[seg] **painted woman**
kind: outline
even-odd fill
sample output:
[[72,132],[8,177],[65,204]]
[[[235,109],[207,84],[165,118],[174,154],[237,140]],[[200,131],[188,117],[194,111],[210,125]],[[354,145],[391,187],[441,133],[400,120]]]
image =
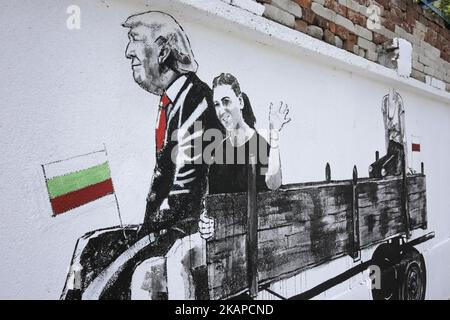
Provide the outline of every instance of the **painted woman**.
[[[288,118],[289,109],[287,105],[281,102],[278,106],[270,105],[269,120],[270,133],[269,138],[270,144],[255,128],[256,120],[249,100],[246,94],[242,92],[238,80],[232,75],[228,73],[222,73],[213,80],[213,96],[215,111],[221,123],[226,130],[227,136],[215,151],[214,158],[209,169],[208,180],[208,194],[248,192],[248,170],[251,165],[256,166],[256,192],[278,189],[282,183],[282,177],[279,144],[280,130],[292,119]],[[204,239],[210,238],[214,231],[214,220],[208,217],[207,212],[203,211],[199,223],[199,231]]]

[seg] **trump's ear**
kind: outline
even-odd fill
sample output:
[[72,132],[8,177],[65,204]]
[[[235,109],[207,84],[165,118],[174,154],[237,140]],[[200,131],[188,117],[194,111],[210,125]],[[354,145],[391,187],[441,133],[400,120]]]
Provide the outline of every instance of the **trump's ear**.
[[165,63],[169,57],[171,53],[171,49],[170,49],[166,46],[162,46],[159,52],[158,58],[158,62],[160,65],[165,64]]

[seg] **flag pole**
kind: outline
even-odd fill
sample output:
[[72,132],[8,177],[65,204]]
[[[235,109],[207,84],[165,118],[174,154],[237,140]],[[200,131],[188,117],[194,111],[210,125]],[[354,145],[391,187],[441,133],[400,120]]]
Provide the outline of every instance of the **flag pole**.
[[[111,181],[113,188],[113,193],[115,200],[118,213],[119,220],[125,240],[128,242],[128,239],[126,235],[125,230],[122,219],[119,205],[117,196],[115,190],[112,178]],[[108,157],[108,154],[107,149],[105,143],[103,143],[105,155]],[[108,167],[110,170],[109,166]]]

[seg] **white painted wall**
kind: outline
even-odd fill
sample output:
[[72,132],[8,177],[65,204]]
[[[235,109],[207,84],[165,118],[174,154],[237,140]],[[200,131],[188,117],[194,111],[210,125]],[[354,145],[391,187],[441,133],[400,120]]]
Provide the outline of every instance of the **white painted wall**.
[[[197,74],[208,83],[221,72],[232,72],[240,81],[242,89],[249,95],[260,127],[267,127],[269,102],[282,100],[290,104],[292,121],[283,131],[282,154],[284,183],[323,180],[325,162],[330,162],[333,179],[349,179],[353,165],[357,164],[361,176],[367,175],[367,167],[374,159],[374,150],[384,151],[384,135],[380,106],[382,96],[394,85],[406,102],[406,134],[420,136],[427,179],[429,230],[436,231],[436,238],[420,247],[425,254],[428,271],[427,298],[446,299],[450,297],[450,247],[449,188],[450,174],[447,163],[450,156],[450,97],[413,80],[397,79],[392,70],[385,70],[360,58],[285,28],[229,6],[218,0],[183,0],[179,2],[201,6],[210,12],[201,12],[176,1],[70,0],[11,1],[1,0],[0,5],[1,32],[0,87],[1,182],[0,187],[0,298],[58,299],[61,292],[76,239],[90,230],[119,224],[113,201],[104,198],[53,219],[40,164],[100,149],[105,142],[108,150],[113,179],[125,223],[138,223],[142,220],[149,183],[154,163],[154,126],[158,99],[139,88],[132,79],[130,63],[124,56],[128,31],[120,26],[128,15],[157,8],[167,10],[174,15],[189,35],[200,68]],[[351,280],[318,298],[370,298],[369,291]],[[341,260],[308,272],[304,276],[309,284],[321,282],[338,270],[348,268],[348,263]],[[66,7],[76,3],[81,9],[81,30],[66,29]],[[234,17],[237,21],[249,21],[250,29],[243,28],[225,21],[222,17]],[[271,38],[263,33],[278,30]]]

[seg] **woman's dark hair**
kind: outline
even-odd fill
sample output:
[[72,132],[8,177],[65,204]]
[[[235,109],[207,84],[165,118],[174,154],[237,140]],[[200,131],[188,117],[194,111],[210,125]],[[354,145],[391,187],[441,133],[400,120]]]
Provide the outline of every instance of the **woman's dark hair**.
[[233,90],[237,97],[242,96],[244,106],[242,110],[242,115],[244,120],[251,128],[255,129],[256,118],[255,117],[248,97],[245,93],[241,91],[239,83],[237,79],[232,75],[228,73],[222,73],[214,79],[213,82],[213,89],[220,85],[227,85],[231,86],[232,90]]

